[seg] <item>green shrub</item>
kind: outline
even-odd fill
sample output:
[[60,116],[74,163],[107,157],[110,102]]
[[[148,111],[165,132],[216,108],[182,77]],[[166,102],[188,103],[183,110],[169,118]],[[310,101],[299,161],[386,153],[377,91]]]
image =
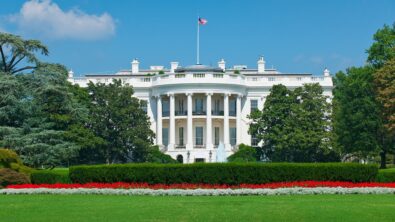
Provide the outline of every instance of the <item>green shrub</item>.
[[0,148],[0,168],[9,168],[20,173],[22,173],[28,175],[32,172],[32,169],[24,165],[23,165],[22,161],[18,155],[12,150],[3,148]]
[[244,144],[240,144],[238,149],[235,153],[231,155],[227,158],[229,162],[255,162],[258,160],[257,157],[257,153],[256,149],[250,146]]
[[71,183],[71,180],[70,180],[68,171],[66,170],[58,171],[60,170],[37,170],[31,173],[31,182],[34,184],[46,184],[65,183]]
[[148,164],[126,164],[104,165],[82,166],[75,166],[70,168],[70,179],[76,183],[101,182],[146,182],[151,184],[196,183],[219,184],[239,184],[243,183],[254,184],[273,182],[300,181],[310,180],[323,181],[350,181],[354,182],[373,181],[376,179],[378,168],[374,165],[366,165],[351,163],[272,163],[268,164],[258,163],[215,163],[177,164]]
[[4,168],[0,169],[0,187],[5,187],[9,185],[18,184],[23,184],[30,183],[29,177],[28,176],[24,174],[8,168]]
[[3,167],[7,168],[11,168],[11,164],[14,163],[19,164],[17,165],[22,165],[22,162],[18,155],[13,151],[9,149],[1,148],[0,149],[0,165]]
[[395,182],[395,169],[391,168],[393,169],[389,169],[379,170],[377,177],[377,181],[380,182]]
[[170,155],[164,154],[164,153],[160,151],[158,146],[151,146],[149,150],[147,156],[146,161],[152,163],[178,163],[178,161],[174,160]]

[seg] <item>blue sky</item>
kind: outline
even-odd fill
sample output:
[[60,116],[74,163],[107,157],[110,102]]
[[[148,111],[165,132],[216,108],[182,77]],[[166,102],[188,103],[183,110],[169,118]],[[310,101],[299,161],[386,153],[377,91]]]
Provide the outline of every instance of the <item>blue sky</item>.
[[259,55],[265,56],[267,66],[276,68],[282,72],[306,72],[319,75],[326,66],[334,73],[347,67],[363,65],[366,58],[365,50],[371,45],[373,34],[385,24],[392,24],[395,20],[395,0],[374,0],[292,1],[262,1],[245,0],[241,1],[223,0],[214,1],[210,0],[191,1],[179,0],[157,1],[149,0],[127,1],[91,0],[48,0],[40,1],[13,0],[2,1],[0,9],[0,30],[21,35],[26,38],[39,39],[50,47],[50,56],[42,59],[51,62],[58,62],[64,64],[78,75],[89,73],[112,72],[130,67],[130,61],[134,58],[139,58],[142,67],[153,65],[164,65],[168,67],[171,61],[179,61],[182,66],[194,64],[196,60],[196,23],[198,14],[208,20],[208,25],[201,27],[201,63],[215,66],[220,58],[224,58],[228,65],[243,64],[256,68],[256,61]]

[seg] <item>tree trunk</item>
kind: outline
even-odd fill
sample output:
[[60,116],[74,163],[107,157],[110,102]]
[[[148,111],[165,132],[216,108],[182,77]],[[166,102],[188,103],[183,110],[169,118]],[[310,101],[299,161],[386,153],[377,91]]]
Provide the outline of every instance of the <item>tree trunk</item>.
[[381,160],[380,169],[385,169],[386,167],[386,151],[384,150],[383,149],[380,153]]

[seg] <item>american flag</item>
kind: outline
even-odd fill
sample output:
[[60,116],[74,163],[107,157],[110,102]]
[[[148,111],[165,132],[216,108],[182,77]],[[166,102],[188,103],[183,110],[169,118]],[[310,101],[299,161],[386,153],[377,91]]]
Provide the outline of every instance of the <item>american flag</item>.
[[199,17],[198,19],[198,23],[201,25],[205,25],[207,22],[207,20],[203,18]]

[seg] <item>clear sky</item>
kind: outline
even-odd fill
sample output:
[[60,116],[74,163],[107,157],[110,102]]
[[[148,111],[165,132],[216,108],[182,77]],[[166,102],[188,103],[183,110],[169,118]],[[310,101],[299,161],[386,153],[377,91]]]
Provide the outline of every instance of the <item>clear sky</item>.
[[241,63],[255,68],[258,55],[264,55],[267,66],[276,68],[282,72],[306,72],[319,75],[326,66],[333,73],[351,66],[362,66],[366,58],[365,50],[371,45],[373,34],[385,24],[395,23],[395,0],[337,0],[325,1],[305,0],[301,1],[225,0],[201,0],[197,1],[177,0],[160,1],[148,0],[43,0],[0,0],[0,30],[21,35],[26,38],[39,39],[50,47],[50,56],[42,59],[46,61],[63,63],[78,75],[89,73],[114,72],[120,69],[130,68],[130,63],[133,58],[139,58],[142,67],[147,69],[149,65],[164,65],[168,68],[171,61],[179,61],[182,67],[196,63],[196,27],[198,14],[209,22],[201,28],[201,63],[215,66],[220,58],[224,58],[229,66]]

